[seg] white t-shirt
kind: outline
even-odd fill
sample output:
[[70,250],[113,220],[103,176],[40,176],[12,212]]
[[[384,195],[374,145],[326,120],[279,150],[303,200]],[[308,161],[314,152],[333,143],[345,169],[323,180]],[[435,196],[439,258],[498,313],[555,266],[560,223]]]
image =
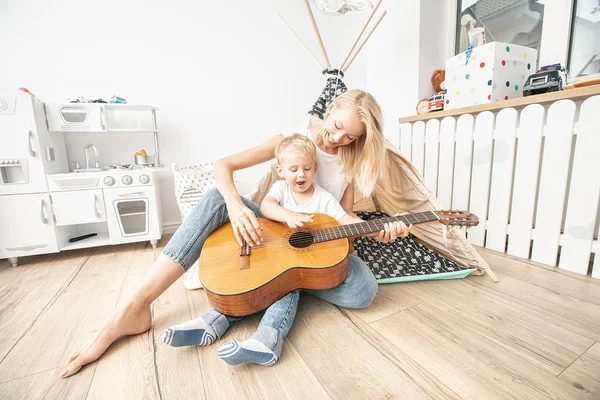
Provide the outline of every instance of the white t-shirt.
[[[332,195],[339,203],[348,185],[342,163],[340,161],[337,154],[330,154],[323,152],[317,145],[317,154],[318,170],[314,177],[314,183],[320,186]],[[299,130],[282,133],[286,137],[293,135],[291,134],[298,133],[308,137],[314,141],[309,129],[297,129]]]
[[295,201],[290,187],[285,180],[281,180],[274,183],[267,195],[274,197],[283,208],[296,212],[308,214],[319,213],[326,214],[339,221],[346,213],[337,200],[329,193],[319,186],[313,183],[314,188],[314,192],[310,200],[304,204],[298,205]]

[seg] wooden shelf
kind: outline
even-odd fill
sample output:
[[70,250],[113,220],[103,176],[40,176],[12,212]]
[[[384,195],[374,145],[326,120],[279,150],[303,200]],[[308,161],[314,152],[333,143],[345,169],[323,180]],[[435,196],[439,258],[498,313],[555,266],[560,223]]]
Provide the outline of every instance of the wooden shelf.
[[[113,108],[117,109],[118,108],[126,109],[130,111],[138,110],[139,111],[151,111],[153,110],[158,112],[159,108],[154,106],[138,104],[132,104],[110,103],[98,103],[107,106],[105,107]],[[71,104],[79,104],[77,103],[68,103]],[[90,104],[88,103],[83,103],[86,104]]]
[[122,133],[160,133],[160,131],[149,128],[148,129],[134,128],[118,128],[116,129],[110,129],[102,131],[62,131],[62,133],[67,134],[101,134]]
[[513,107],[513,108],[526,106],[530,104],[541,104],[553,102],[564,99],[576,100],[600,94],[600,85],[589,86],[530,96],[479,105],[475,106],[428,113],[414,116],[399,118],[399,123],[410,123],[418,121],[426,121],[432,119],[440,119],[449,116],[456,116],[464,114],[474,114],[486,111],[493,111]]

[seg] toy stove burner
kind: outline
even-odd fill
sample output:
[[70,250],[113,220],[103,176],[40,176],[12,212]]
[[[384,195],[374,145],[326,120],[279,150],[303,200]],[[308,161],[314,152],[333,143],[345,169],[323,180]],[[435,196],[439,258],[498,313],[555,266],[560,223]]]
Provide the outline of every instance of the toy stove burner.
[[114,165],[109,165],[106,167],[108,171],[109,170],[129,170],[133,169],[133,165],[131,164],[116,164]]

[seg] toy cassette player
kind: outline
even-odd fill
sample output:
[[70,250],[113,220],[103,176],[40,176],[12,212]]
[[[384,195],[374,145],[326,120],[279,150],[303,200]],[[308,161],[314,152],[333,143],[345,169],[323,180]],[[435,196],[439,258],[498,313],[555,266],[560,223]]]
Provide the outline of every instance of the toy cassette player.
[[542,67],[534,74],[530,75],[525,82],[523,89],[523,96],[527,96],[532,95],[562,90],[566,89],[567,79],[566,69],[559,64],[554,64]]

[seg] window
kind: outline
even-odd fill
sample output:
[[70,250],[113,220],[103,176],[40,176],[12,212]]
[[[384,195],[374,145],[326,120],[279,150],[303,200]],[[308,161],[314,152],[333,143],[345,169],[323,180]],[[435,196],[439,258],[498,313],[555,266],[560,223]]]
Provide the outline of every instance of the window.
[[587,75],[600,73],[600,0],[577,0],[575,4],[575,10],[572,25],[572,31],[569,55],[569,72],[571,77],[574,78]]
[[457,54],[465,51],[467,47],[471,44],[468,33],[473,28],[482,27],[485,31],[486,43],[497,41],[522,45],[536,50],[539,58],[542,38],[545,4],[545,0],[458,0],[458,6],[455,53]]
[[457,10],[455,54],[462,53],[471,44],[468,33],[473,28],[484,28],[487,42],[499,41],[526,46],[538,50],[537,70],[541,66],[558,63],[567,67],[570,79],[600,73],[600,0],[456,0]]

